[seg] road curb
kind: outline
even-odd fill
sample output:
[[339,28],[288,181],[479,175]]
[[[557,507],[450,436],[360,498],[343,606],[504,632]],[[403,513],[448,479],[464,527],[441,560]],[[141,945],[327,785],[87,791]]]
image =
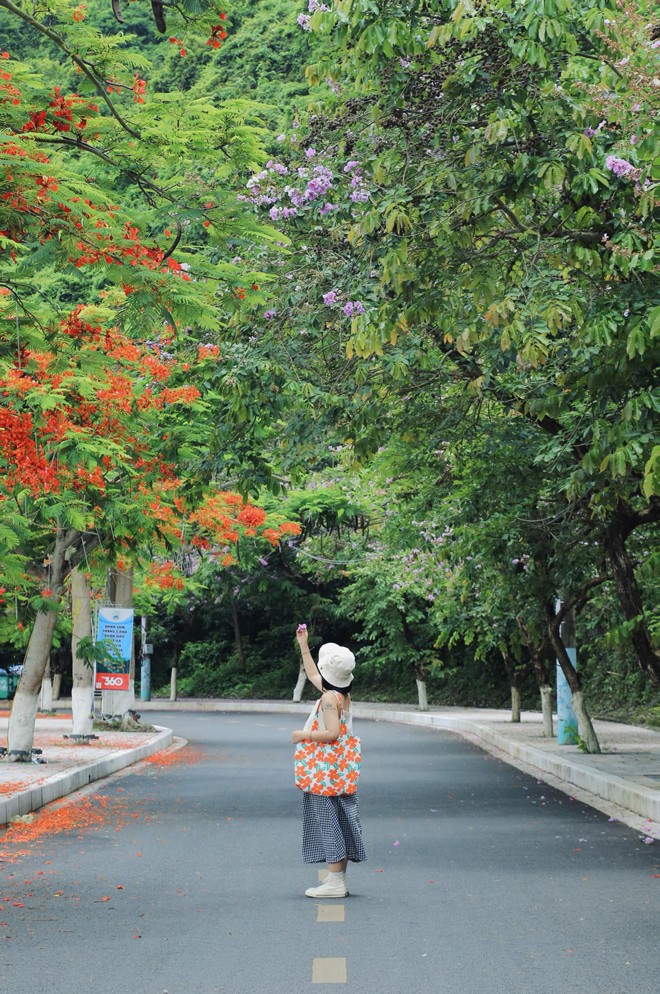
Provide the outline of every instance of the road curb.
[[135,748],[119,750],[104,757],[48,777],[47,767],[43,767],[47,778],[43,783],[33,785],[6,799],[0,799],[0,826],[8,824],[14,817],[30,813],[91,783],[111,775],[171,745],[173,740],[173,730],[157,725],[158,734],[149,736],[149,740]]

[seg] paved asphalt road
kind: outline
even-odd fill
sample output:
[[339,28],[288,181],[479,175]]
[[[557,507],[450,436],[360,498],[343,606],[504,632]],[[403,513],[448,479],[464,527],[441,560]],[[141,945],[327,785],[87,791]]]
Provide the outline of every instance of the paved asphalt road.
[[278,715],[150,713],[150,721],[169,725],[190,743],[177,766],[144,763],[67,802],[57,817],[69,818],[76,813],[98,825],[17,843],[0,831],[0,908],[0,993],[7,994],[292,994],[336,986],[371,994],[660,994],[659,844],[644,844],[639,834],[504,764],[450,733],[361,721],[364,757],[360,804],[369,861],[349,869],[351,897],[323,905],[302,896],[319,870],[300,861],[300,798],[292,783],[291,720]]

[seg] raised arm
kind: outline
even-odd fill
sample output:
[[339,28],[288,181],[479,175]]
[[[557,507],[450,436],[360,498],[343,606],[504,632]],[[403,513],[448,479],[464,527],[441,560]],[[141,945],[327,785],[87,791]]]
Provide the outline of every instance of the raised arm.
[[315,664],[308,646],[308,639],[306,626],[300,625],[296,632],[296,636],[301,652],[303,665],[308,679],[318,690],[322,689],[321,677]]

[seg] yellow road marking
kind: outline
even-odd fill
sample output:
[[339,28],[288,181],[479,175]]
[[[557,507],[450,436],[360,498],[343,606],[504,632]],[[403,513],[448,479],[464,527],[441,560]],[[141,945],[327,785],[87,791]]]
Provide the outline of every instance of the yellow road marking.
[[317,922],[344,922],[345,918],[345,906],[342,904],[335,904],[331,905],[325,904],[321,904],[317,906]]
[[347,983],[346,958],[314,958],[313,965],[312,983],[319,984]]

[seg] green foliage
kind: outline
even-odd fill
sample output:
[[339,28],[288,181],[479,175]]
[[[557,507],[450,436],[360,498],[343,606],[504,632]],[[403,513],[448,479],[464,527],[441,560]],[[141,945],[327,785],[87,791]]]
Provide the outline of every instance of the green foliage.
[[[652,259],[657,143],[652,124],[654,76],[647,4],[610,10],[599,0],[477,3],[433,0],[425,5],[346,0],[312,14],[309,32],[297,27],[299,8],[283,0],[237,1],[224,21],[229,35],[218,50],[205,44],[218,13],[202,4],[191,24],[168,8],[168,34],[160,38],[147,4],[126,4],[124,29],[101,0],[89,0],[86,21],[74,21],[71,6],[57,0],[49,14],[57,40],[32,21],[32,6],[22,2],[7,35],[15,78],[35,110],[50,103],[54,83],[100,103],[94,141],[52,130],[17,139],[50,157],[64,201],[87,197],[105,211],[120,203],[106,230],[123,247],[127,222],[139,227],[143,244],[186,265],[193,279],[171,281],[164,294],[159,268],[139,273],[126,295],[124,266],[78,267],[70,261],[80,230],[57,217],[57,238],[20,240],[0,213],[3,285],[24,308],[5,307],[8,363],[16,329],[34,349],[48,346],[34,312],[46,327],[83,300],[90,318],[143,340],[167,323],[179,329],[173,349],[185,361],[199,345],[218,344],[222,359],[193,371],[202,395],[191,412],[175,407],[163,414],[161,455],[186,469],[191,500],[200,493],[200,474],[249,493],[286,493],[283,512],[304,522],[302,539],[282,541],[263,555],[241,540],[237,561],[222,575],[210,566],[141,606],[157,612],[155,683],[167,683],[166,661],[180,659],[180,691],[193,695],[289,697],[297,672],[294,626],[306,620],[315,646],[330,639],[358,647],[359,696],[414,700],[414,675],[427,677],[431,702],[505,705],[509,679],[522,679],[534,654],[548,665],[548,610],[559,590],[578,599],[580,673],[588,696],[609,714],[653,706],[654,697],[631,649],[641,630],[654,635],[653,521],[657,516],[657,307]],[[126,458],[103,513],[110,534],[139,546],[145,525]],[[39,548],[52,507],[38,502],[35,511],[4,522],[5,576],[21,576],[27,537]],[[88,438],[83,450],[64,437],[60,457],[92,468],[105,453],[120,457],[114,438]],[[609,573],[613,539],[622,536],[627,550],[627,607]],[[85,528],[85,502],[71,499],[55,509],[63,522]],[[75,372],[75,388],[89,401],[100,355]],[[25,108],[5,105],[8,131],[22,136]],[[56,389],[38,400],[42,416],[63,402]],[[75,72],[74,49],[93,66],[97,79]],[[138,435],[157,434],[152,420],[141,420]],[[28,179],[32,165],[12,162],[18,176]],[[328,182],[321,195],[308,187],[321,176]],[[248,171],[262,170],[246,189]]]

